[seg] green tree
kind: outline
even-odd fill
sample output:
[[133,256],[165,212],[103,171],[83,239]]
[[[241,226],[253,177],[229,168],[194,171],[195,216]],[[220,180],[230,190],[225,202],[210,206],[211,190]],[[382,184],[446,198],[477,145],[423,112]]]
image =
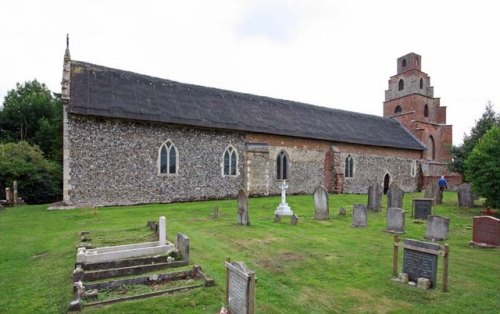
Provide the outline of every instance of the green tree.
[[5,191],[5,187],[11,187],[14,180],[18,180],[18,195],[22,197],[27,203],[33,204],[48,203],[60,200],[62,196],[62,172],[61,167],[58,163],[45,159],[42,152],[37,146],[31,145],[25,141],[21,141],[17,143],[0,144],[0,194],[4,195]]
[[452,146],[450,150],[452,161],[450,165],[450,170],[463,174],[465,173],[465,162],[482,136],[490,129],[495,126],[500,126],[500,117],[493,109],[491,102],[488,102],[485,108],[485,111],[472,129],[470,135],[464,134],[463,144],[459,146]]
[[465,170],[466,179],[472,182],[475,193],[486,198],[486,205],[496,208],[500,208],[500,126],[494,126],[480,139],[465,162]]
[[0,142],[11,142],[26,141],[32,144],[38,145],[48,159],[56,161],[62,164],[62,107],[59,95],[53,95],[46,85],[35,80],[32,81],[28,81],[23,84],[17,83],[15,89],[9,91],[4,100],[2,109],[0,112]]

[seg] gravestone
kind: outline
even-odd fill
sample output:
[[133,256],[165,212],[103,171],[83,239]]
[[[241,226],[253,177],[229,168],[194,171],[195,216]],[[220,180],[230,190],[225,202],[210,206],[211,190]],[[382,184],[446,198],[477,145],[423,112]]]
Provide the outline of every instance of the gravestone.
[[183,261],[185,261],[189,264],[189,238],[185,235],[177,232],[176,247],[181,255]]
[[381,200],[383,192],[383,189],[381,185],[375,182],[369,186],[368,191],[368,200],[367,209],[378,212],[381,210]]
[[292,215],[291,218],[291,224],[293,225],[297,225],[299,220],[297,216],[296,215]]
[[245,191],[246,190],[240,189],[237,196],[238,204],[238,223],[241,225],[250,225],[250,223],[248,213],[248,197]]
[[14,180],[13,183],[12,200],[15,206],[17,204],[18,200],[18,185],[16,180]]
[[281,220],[281,216],[277,214],[275,214],[274,222],[280,222]]
[[412,217],[416,219],[427,219],[428,216],[432,214],[432,208],[434,200],[435,199],[429,198],[417,198],[412,200]]
[[315,214],[315,219],[321,220],[325,220],[329,219],[329,197],[327,192],[325,188],[321,185],[319,185],[314,191],[313,196],[314,200]]
[[6,187],[5,190],[6,200],[6,204],[8,205],[13,203],[12,199],[12,195],[11,190],[9,187]]
[[474,207],[474,195],[472,191],[472,187],[471,184],[467,183],[463,183],[457,188],[457,192],[458,202],[459,207],[463,207],[472,208]]
[[434,204],[442,204],[442,191],[441,191],[437,182],[432,182],[434,183],[429,183],[425,189],[424,194],[424,198],[433,198],[434,200]]
[[435,241],[439,241],[446,240],[448,237],[449,227],[450,221],[448,218],[440,216],[429,215],[427,219],[425,239]]
[[408,274],[409,280],[417,283],[418,278],[426,278],[430,280],[430,286],[435,288],[438,263],[438,256],[440,253],[440,246],[436,244],[410,239],[405,239],[404,242],[403,269],[403,273]]
[[226,281],[226,302],[229,308],[231,314],[255,314],[255,272],[251,271],[243,262],[225,262],[226,272],[227,276]]
[[403,208],[404,191],[395,183],[393,182],[389,187],[388,191],[387,192],[387,208]]
[[275,213],[276,215],[285,216],[289,216],[293,215],[293,212],[290,207],[286,202],[286,189],[288,188],[288,184],[287,184],[285,179],[281,185],[280,183],[281,195],[281,201],[276,210],[275,209]]
[[488,216],[477,216],[473,218],[473,238],[471,244],[481,247],[500,247],[500,219],[494,217]]
[[367,227],[367,207],[363,204],[354,204],[353,207],[353,214],[352,227]]
[[159,245],[162,246],[166,245],[167,236],[166,223],[166,219],[164,216],[160,216],[162,217],[159,217],[159,229],[158,233],[159,239]]
[[338,215],[345,216],[346,214],[346,209],[342,207],[338,209],[340,210],[339,211]]
[[405,227],[405,213],[403,209],[399,208],[388,208],[387,211],[387,218],[386,216],[387,224],[386,231],[392,233],[404,233]]

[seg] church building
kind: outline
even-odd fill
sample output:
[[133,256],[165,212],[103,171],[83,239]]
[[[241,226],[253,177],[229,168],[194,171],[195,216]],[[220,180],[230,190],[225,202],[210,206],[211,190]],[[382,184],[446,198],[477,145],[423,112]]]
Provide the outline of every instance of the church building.
[[386,188],[394,181],[405,191],[420,191],[425,180],[441,175],[449,156],[444,145],[451,144],[451,126],[446,125],[446,110],[433,95],[429,77],[420,70],[420,56],[412,53],[398,59],[398,73],[390,79],[384,107],[384,117],[322,107],[302,103],[183,83],[72,60],[67,47],[65,55],[62,88],[64,123],[64,203],[78,207],[158,203],[235,197],[241,187],[254,196],[279,194],[279,183],[286,179],[291,194],[311,193],[319,183],[331,193],[366,193],[369,183],[375,180]]

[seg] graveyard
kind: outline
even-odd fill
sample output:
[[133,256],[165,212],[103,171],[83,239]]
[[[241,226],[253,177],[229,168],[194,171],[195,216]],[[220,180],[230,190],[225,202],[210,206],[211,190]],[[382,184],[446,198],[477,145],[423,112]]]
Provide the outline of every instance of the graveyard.
[[[276,219],[275,210],[284,203],[281,196],[249,198],[246,208],[239,208],[236,199],[149,205],[47,211],[48,205],[21,205],[0,209],[0,313],[53,313],[66,312],[73,297],[72,278],[81,231],[90,231],[93,247],[118,247],[138,243],[149,243],[158,240],[148,224],[163,215],[166,219],[166,239],[173,243],[180,232],[189,238],[189,264],[168,271],[192,273],[195,265],[201,265],[203,273],[213,278],[214,286],[186,290],[145,299],[83,309],[83,313],[140,313],[145,312],[188,313],[217,313],[226,303],[226,258],[244,262],[255,274],[255,313],[461,313],[465,312],[494,313],[500,306],[500,249],[471,245],[473,216],[483,216],[480,201],[474,208],[458,207],[456,192],[446,191],[441,204],[434,204],[431,214],[438,220],[445,216],[446,235],[445,240],[435,242],[436,246],[449,245],[448,292],[443,291],[443,258],[437,257],[437,274],[434,288],[425,290],[393,280],[393,260],[394,238],[396,233],[401,240],[397,265],[400,273],[403,266],[403,239],[427,241],[441,236],[429,235],[425,220],[412,218],[413,199],[424,199],[424,193],[405,193],[403,200],[404,215],[391,210],[389,215],[399,217],[389,223],[387,196],[382,197],[381,208],[367,209],[368,194],[329,195],[329,212],[315,220],[315,204],[312,195],[287,195],[286,203],[294,214]],[[353,207],[360,211],[361,223],[353,222]],[[131,289],[122,289],[121,294],[133,294]],[[346,215],[338,215],[341,208],[346,210]]]

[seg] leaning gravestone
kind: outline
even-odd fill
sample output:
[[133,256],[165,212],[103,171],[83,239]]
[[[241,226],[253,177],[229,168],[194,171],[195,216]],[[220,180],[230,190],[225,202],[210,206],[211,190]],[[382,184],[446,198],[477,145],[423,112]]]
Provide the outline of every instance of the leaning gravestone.
[[412,217],[416,219],[427,219],[428,216],[432,214],[432,207],[434,200],[435,199],[429,198],[420,198],[416,199],[412,199]]
[[463,207],[472,208],[474,207],[474,193],[473,195],[471,184],[467,183],[463,183],[457,188],[457,192],[458,202],[459,207]]
[[230,262],[226,261],[225,264],[227,277],[226,280],[226,303],[227,303],[231,314],[255,314],[255,272],[249,270],[245,263],[241,262]]
[[428,184],[424,192],[424,198],[433,198],[434,200],[434,204],[442,204],[442,190],[441,192],[437,182],[433,182]]
[[361,204],[354,204],[353,207],[353,214],[352,227],[367,227],[367,208],[365,205]]
[[387,226],[386,231],[392,233],[404,233],[405,227],[405,213],[403,209],[399,208],[388,208],[387,211]]
[[477,216],[473,218],[473,238],[471,244],[481,247],[500,247],[500,219],[495,218],[490,216]]
[[440,216],[429,215],[427,219],[425,239],[435,241],[447,240],[448,236],[450,220],[448,218]]
[[404,192],[396,183],[392,183],[389,187],[388,191],[387,192],[387,208],[403,208],[403,204]]
[[383,192],[383,189],[381,185],[375,182],[369,186],[368,191],[368,201],[367,208],[370,210],[375,211],[377,212],[381,210],[381,200]]
[[407,274],[410,281],[417,282],[419,278],[426,278],[430,280],[430,287],[435,287],[436,283],[438,260],[438,256],[440,253],[440,246],[436,244],[410,239],[405,239],[404,242],[403,269],[403,273]]
[[319,185],[314,191],[313,196],[314,200],[315,214],[315,219],[320,220],[325,220],[329,219],[329,197],[327,192],[325,188],[321,185]]
[[241,225],[250,225],[250,223],[248,213],[248,197],[246,193],[243,189],[240,189],[237,196],[238,204],[238,223]]

